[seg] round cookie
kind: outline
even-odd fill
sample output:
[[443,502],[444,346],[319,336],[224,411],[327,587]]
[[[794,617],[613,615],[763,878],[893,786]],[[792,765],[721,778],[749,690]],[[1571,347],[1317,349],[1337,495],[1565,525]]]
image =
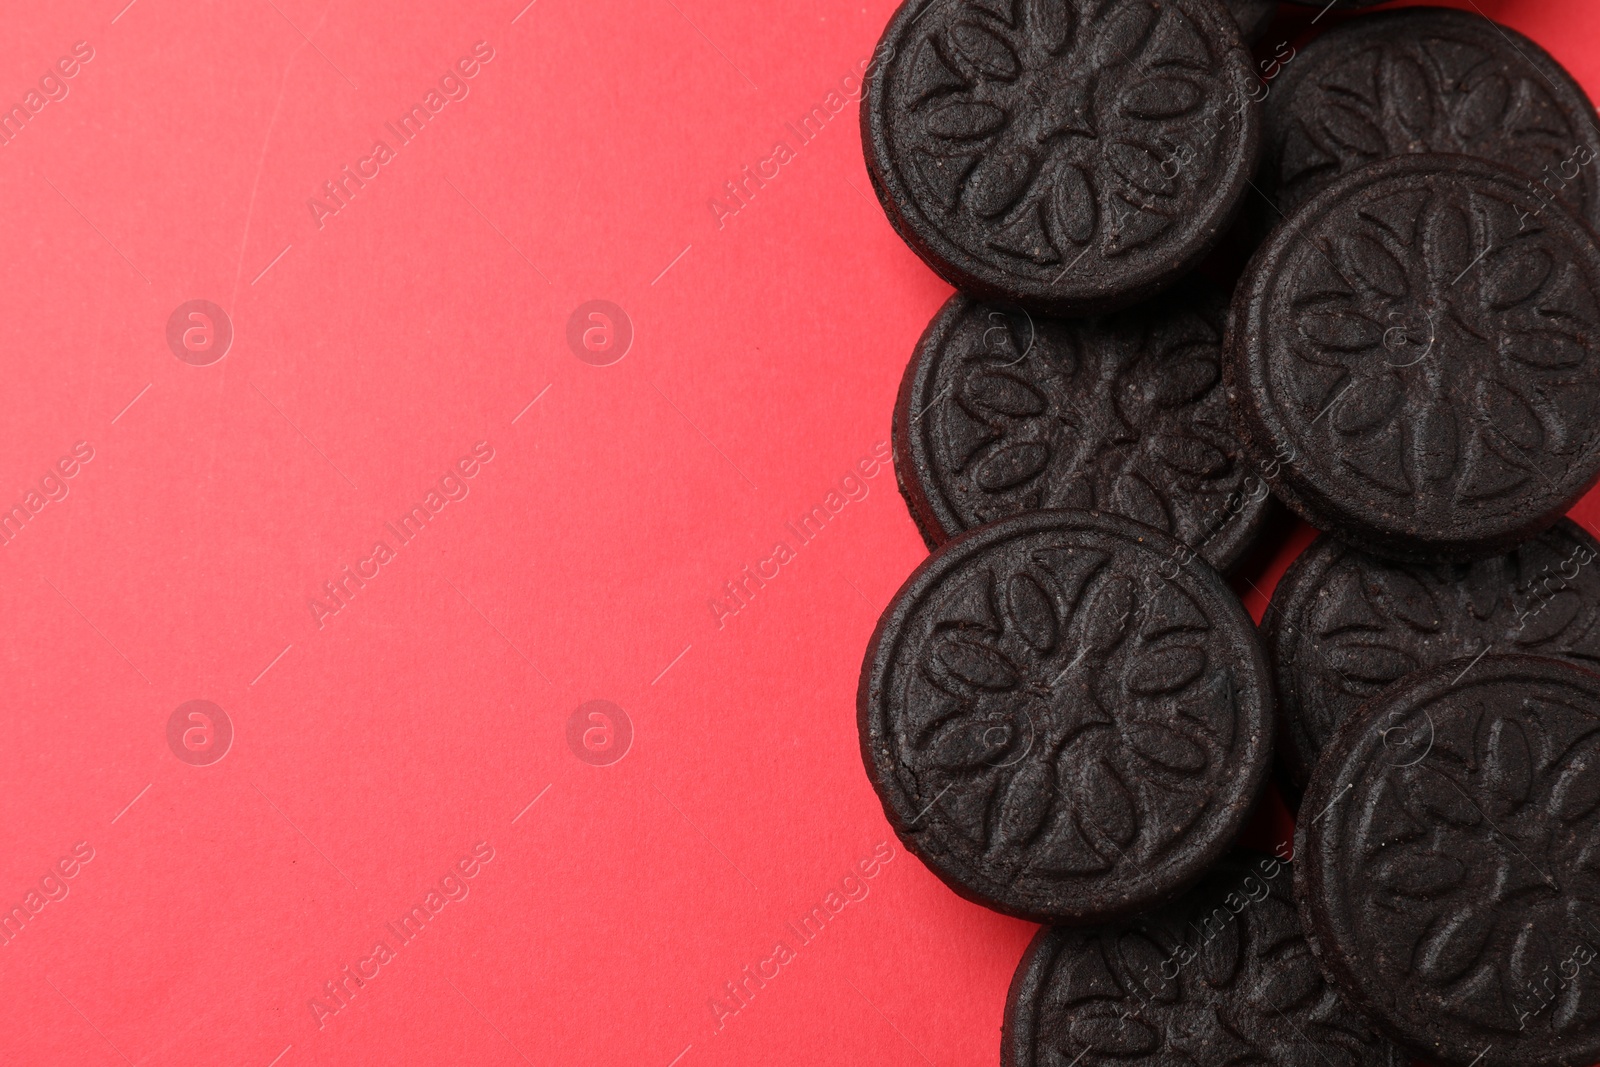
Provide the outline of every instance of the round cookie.
[[1001,1067],[1176,1067],[1180,1065],[1274,1065],[1280,1067],[1406,1067],[1406,1058],[1348,1006],[1320,973],[1308,950],[1292,898],[1290,865],[1241,851],[1225,859],[1195,888],[1173,903],[1118,925],[1091,929],[1043,928],[1030,943],[1011,984],[1002,1031]]
[[1016,301],[1034,310],[1065,315],[1102,313],[1143,300],[1185,275],[1221,237],[1247,188],[1259,154],[1259,82],[1232,17],[1218,0],[929,0],[903,4],[887,26],[862,99],[862,137],[869,176],[894,228],[931,267],[958,288],[980,298]]
[[906,846],[959,894],[996,910],[1037,921],[1093,923],[1135,913],[1182,892],[1230,847],[1265,780],[1270,759],[1272,698],[1269,667],[1250,618],[1216,572],[1164,535],[1123,518],[1091,512],[1039,511],[1010,518],[959,536],[931,555],[902,586],[880,620],[867,650],[857,697],[863,761],[891,824]]
[[1266,483],[1247,471],[1220,379],[1220,352],[1226,305],[1218,289],[1186,285],[1161,300],[1111,316],[1084,320],[1049,318],[955,294],[929,324],[904,375],[893,418],[896,474],[911,512],[931,549],[966,529],[1025,511],[1046,508],[1096,508],[1132,518],[1170,534],[1222,570],[1237,561],[1253,540],[1267,509]]
[[1315,40],[1284,66],[1265,103],[1262,166],[1263,189],[1285,214],[1354,169],[1379,158],[1418,152],[1458,153],[1495,161],[1523,173],[1530,190],[1550,205],[1558,202],[1594,227],[1600,224],[1600,117],[1574,78],[1533,41],[1474,12],[1423,7],[1382,13],[1351,20]]
[[1600,543],[1572,521],[1565,519],[1509,554],[1466,564],[1411,564],[1380,560],[1323,534],[1292,563],[1279,582],[1261,622],[1261,634],[1272,659],[1278,699],[1278,760],[1293,793],[1303,789],[1320,752],[1338,725],[1389,684],[1413,670],[1484,652],[1523,652],[1559,658],[1600,670]]
[[1463,156],[1409,155],[1370,164],[1313,198],[1272,234],[1254,256],[1234,296],[1223,365],[1242,441],[1281,499],[1311,524],[1381,556],[1417,559],[1469,559],[1502,553],[1551,526],[1600,476],[1600,249],[1591,231],[1564,211],[1546,210],[1521,177],[1497,165]]
[[1600,765],[1600,675],[1557,661],[1527,656],[1488,656],[1479,661],[1459,660],[1411,675],[1339,727],[1312,776],[1296,832],[1296,891],[1309,942],[1324,970],[1389,1037],[1428,1061],[1464,1067],[1574,1067],[1600,1061]]

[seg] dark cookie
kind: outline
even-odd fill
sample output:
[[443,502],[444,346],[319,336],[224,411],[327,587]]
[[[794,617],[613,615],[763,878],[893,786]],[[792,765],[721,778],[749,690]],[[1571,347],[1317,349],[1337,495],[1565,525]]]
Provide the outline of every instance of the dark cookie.
[[1188,290],[1110,317],[1087,320],[1054,319],[954,295],[924,333],[903,380],[894,414],[895,471],[914,518],[931,548],[961,531],[1020,512],[1045,508],[1097,508],[1141,521],[1179,539],[1217,568],[1227,568],[1243,554],[1259,528],[1269,496],[1263,480],[1248,475],[1220,379],[1220,352],[1225,305],[1218,290]]
[[1013,517],[960,536],[936,552],[915,571],[884,612],[866,653],[857,703],[863,760],[892,825],[906,846],[961,895],[1002,912],[1034,920],[1081,923],[1130,915],[1183,891],[1229,848],[1264,781],[1270,756],[1272,699],[1268,664],[1249,616],[1216,573],[1164,535],[1128,520],[1092,512],[1041,511]]
[[887,27],[862,102],[862,133],[868,171],[892,224],[918,254],[952,284],[980,298],[1016,300],[1036,310],[1069,315],[1105,312],[1151,296],[1189,271],[1221,237],[1253,174],[1259,150],[1259,84],[1234,22],[1217,0],[931,0],[902,5]]
[[1380,560],[1323,535],[1295,560],[1279,582],[1260,627],[1274,666],[1279,713],[1278,757],[1294,792],[1303,788],[1324,745],[1341,722],[1390,683],[1413,670],[1490,651],[1535,653],[1600,669],[1600,543],[1571,521],[1564,520],[1511,553],[1468,564],[1405,564]]
[[1502,553],[1551,526],[1600,476],[1600,247],[1587,227],[1532,195],[1523,179],[1496,165],[1462,156],[1408,155],[1372,164],[1317,195],[1271,235],[1253,259],[1234,297],[1223,363],[1243,442],[1281,499],[1310,523],[1382,556],[1467,559]]
[[1262,174],[1265,189],[1285,214],[1352,170],[1380,158],[1419,152],[1459,153],[1498,162],[1522,173],[1530,189],[1544,202],[1558,201],[1592,225],[1600,225],[1600,118],[1576,81],[1533,41],[1474,12],[1413,7],[1351,20],[1314,41],[1283,67],[1266,100]]
[[1259,40],[1276,13],[1276,0],[1225,0],[1226,5],[1239,27],[1242,37],[1247,44],[1252,44]]
[[1411,675],[1339,727],[1312,776],[1298,825],[1296,888],[1308,939],[1325,971],[1388,1035],[1420,1056],[1460,1067],[1582,1067],[1600,1058],[1600,815],[1600,675],[1552,660],[1526,656],[1489,656],[1476,663],[1463,659]]
[[1002,1032],[1002,1067],[1213,1067],[1217,1065],[1293,1067],[1405,1067],[1405,1057],[1348,1007],[1319,971],[1309,951],[1292,899],[1290,865],[1262,856],[1238,852],[1218,865],[1196,888],[1165,907],[1116,926],[1090,929],[1044,928],[1033,938],[1011,984]]

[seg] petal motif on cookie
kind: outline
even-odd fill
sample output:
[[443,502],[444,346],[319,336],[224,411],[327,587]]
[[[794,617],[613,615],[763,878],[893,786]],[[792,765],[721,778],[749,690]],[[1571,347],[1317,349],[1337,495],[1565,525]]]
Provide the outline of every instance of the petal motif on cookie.
[[1384,328],[1378,323],[1354,310],[1340,307],[1331,307],[1326,310],[1313,311],[1305,315],[1299,324],[1299,331],[1303,337],[1322,348],[1341,353],[1361,353],[1377,348],[1383,343]]
[[1401,852],[1378,862],[1374,867],[1374,875],[1378,884],[1390,893],[1421,900],[1433,900],[1461,884],[1466,874],[1466,868],[1459,859],[1439,852]]
[[1057,249],[1067,246],[1083,246],[1093,237],[1098,218],[1095,195],[1081,168],[1071,164],[1061,166],[1056,170],[1046,209],[1047,231]]
[[1000,492],[1014,488],[1035,478],[1049,464],[1050,450],[1046,445],[1036,442],[1024,442],[1002,446],[994,450],[980,463],[975,472],[975,482],[987,492]]
[[975,692],[981,691],[1002,692],[1015,688],[1020,680],[1017,668],[998,650],[975,638],[957,635],[945,638],[936,648],[934,658],[935,674],[955,680]]
[[1202,648],[1183,645],[1169,645],[1156,650],[1146,650],[1138,658],[1131,660],[1125,681],[1128,690],[1137,696],[1154,697],[1175,693],[1182,690],[1199,678],[1206,668],[1206,657]]
[[1123,0],[1109,12],[1102,13],[1095,26],[1096,36],[1090,58],[1090,67],[1094,70],[1121,64],[1132,64],[1148,43],[1159,19],[1159,8],[1142,0]]
[[925,128],[932,137],[945,141],[971,141],[987,137],[1005,124],[1007,117],[1001,109],[991,104],[954,99],[929,108],[926,113]]
[[1393,416],[1401,409],[1404,393],[1401,382],[1393,370],[1384,365],[1374,369],[1364,368],[1334,404],[1329,417],[1335,430],[1345,435],[1359,435],[1389,424]]
[[1417,967],[1419,973],[1435,985],[1446,986],[1465,976],[1475,968],[1488,946],[1498,924],[1497,916],[1489,908],[1470,906],[1459,911],[1441,915],[1432,932],[1425,936],[1419,948]]
[[1494,309],[1504,311],[1530,300],[1539,293],[1553,272],[1553,262],[1548,252],[1540,248],[1515,248],[1499,254],[1491,253],[1486,259],[1481,291]]
[[1408,55],[1396,53],[1388,56],[1383,66],[1381,75],[1385,99],[1392,104],[1395,116],[1402,126],[1420,139],[1424,139],[1433,130],[1436,119],[1433,82],[1421,64]]
[[1081,828],[1088,839],[1106,842],[1115,849],[1126,849],[1138,836],[1141,820],[1132,795],[1111,765],[1103,760],[1093,760],[1081,773],[1075,794],[1073,807]]
[[1214,478],[1226,472],[1230,464],[1229,458],[1221,451],[1207,442],[1193,435],[1168,433],[1155,435],[1150,439],[1149,450],[1162,464],[1179,474],[1201,479]]
[[1124,90],[1121,99],[1122,113],[1137,119],[1156,120],[1170,118],[1186,114],[1199,106],[1203,99],[1203,93],[1195,83],[1185,78],[1169,75],[1157,75],[1135,83]]
[[1502,125],[1511,101],[1511,89],[1504,78],[1494,73],[1488,73],[1467,88],[1464,97],[1454,110],[1451,119],[1455,132],[1465,141],[1470,141],[1485,135]]
[[1406,272],[1399,259],[1384,244],[1384,231],[1374,225],[1365,233],[1358,232],[1340,243],[1337,248],[1340,269],[1352,285],[1359,284],[1369,290],[1396,299],[1408,295],[1411,287]]
[[1166,154],[1150,144],[1128,140],[1119,140],[1112,143],[1107,150],[1107,158],[1113,170],[1134,189],[1147,196],[1170,198],[1178,192],[1176,174],[1167,174]]
[[1044,654],[1054,649],[1059,637],[1059,624],[1051,598],[1034,578],[1025,573],[1019,573],[1010,579],[1006,587],[1006,616],[1011,625],[1035,653]]
[[1006,788],[1000,806],[996,837],[997,842],[1012,845],[1025,844],[1034,838],[1055,809],[1057,792],[1054,768],[1050,762],[1030,759],[1021,764]]
[[974,212],[986,218],[994,218],[1004,214],[1021,200],[1034,178],[1037,168],[1037,160],[1028,150],[1007,144],[996,148],[975,167],[967,180],[964,202]]
[[1337,646],[1328,652],[1325,660],[1336,673],[1371,686],[1382,686],[1403,676],[1416,668],[1417,662],[1410,654],[1401,648],[1377,642],[1369,639]]
[[1329,107],[1320,118],[1320,134],[1344,153],[1374,158],[1387,154],[1387,148],[1382,130],[1356,106],[1342,104]]
[[1073,12],[1067,0],[1026,0],[1023,12],[1024,22],[1031,45],[1037,50],[1049,55],[1055,55],[1064,52],[1071,45],[1076,26]]
[[1021,66],[1010,45],[991,29],[977,22],[959,22],[950,29],[947,36],[948,52],[954,62],[970,77],[1013,81],[1021,71]]
[[1156,722],[1133,722],[1126,726],[1124,732],[1128,743],[1134,752],[1158,767],[1175,772],[1193,772],[1206,766],[1209,762],[1205,750],[1189,737],[1162,723]]
[[1047,402],[1033,386],[1013,375],[999,372],[989,372],[970,376],[963,385],[962,394],[968,406],[986,414],[1016,418],[1039,415],[1046,410]]
[[1503,334],[1500,339],[1500,352],[1505,357],[1527,365],[1544,369],[1565,369],[1578,366],[1588,360],[1592,353],[1592,342],[1555,330],[1536,330]]

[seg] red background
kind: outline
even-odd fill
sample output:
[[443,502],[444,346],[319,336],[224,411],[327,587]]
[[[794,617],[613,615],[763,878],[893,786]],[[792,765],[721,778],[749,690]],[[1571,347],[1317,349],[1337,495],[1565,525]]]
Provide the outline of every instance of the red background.
[[[0,1063],[503,1064],[995,1063],[1004,992],[1031,927],[964,903],[897,846],[858,761],[853,700],[860,657],[877,614],[925,551],[885,469],[735,615],[711,611],[726,582],[760,561],[888,435],[893,394],[914,340],[949,291],[895,237],[869,192],[853,101],[802,147],[786,129],[864,66],[893,7],[889,1],[755,4],[715,0],[458,0],[394,6],[355,0],[99,1],[12,7],[0,45],[0,101],[18,101],[80,40],[95,54],[0,152],[0,315],[8,335],[0,416],[0,504],[18,503],[81,440],[94,456],[0,552],[7,742],[0,750],[0,907],[13,908],[78,841],[95,855],[0,951]],[[480,40],[494,53],[453,101],[320,228],[307,203]],[[375,542],[480,440],[494,449],[469,486],[320,628],[307,603]],[[1593,91],[1600,90],[1600,9],[1588,0],[1468,1],[1542,43]],[[168,350],[167,317],[195,297],[226,308],[236,334],[225,359],[193,367]],[[633,723],[632,750],[608,767],[582,762],[567,743],[567,718],[589,699],[614,701]],[[624,307],[635,335],[622,361],[597,368],[568,350],[568,316],[597,297]],[[168,717],[192,698],[219,704],[236,734],[221,762],[191,767],[167,746]],[[481,841],[494,856],[404,948],[387,929]],[[895,855],[809,944],[787,931],[886,840]],[[709,1002],[781,940],[796,954],[720,1028]],[[396,952],[346,1005],[319,1018],[309,1002],[384,939]],[[1253,610],[1307,535],[1284,523],[1239,584]],[[708,205],[782,139],[795,155],[736,215]],[[1268,848],[1287,820],[1268,813],[1254,837]]]

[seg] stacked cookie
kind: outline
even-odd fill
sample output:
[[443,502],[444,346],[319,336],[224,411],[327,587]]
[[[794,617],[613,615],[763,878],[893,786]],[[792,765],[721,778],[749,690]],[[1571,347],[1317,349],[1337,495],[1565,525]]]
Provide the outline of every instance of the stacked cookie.
[[[1534,43],[1477,15],[1427,8],[1352,17],[1306,44],[1275,43],[1258,62],[1244,42],[1267,31],[1273,5],[1215,0],[932,0],[904,5],[890,22],[861,106],[868,171],[892,224],[929,266],[960,289],[933,318],[906,371],[892,420],[898,481],[931,553],[886,609],[865,656],[858,707],[863,761],[904,844],[962,896],[1046,925],[1021,962],[1006,1009],[1003,1063],[1402,1064],[1410,1053],[1446,1063],[1588,1065],[1600,1054],[1600,781],[1600,544],[1562,515],[1600,478],[1600,121],[1576,82]],[[1325,532],[1282,578],[1259,632],[1220,573],[1242,559],[1275,500]],[[1300,806],[1294,864],[1232,850],[1275,765],[1281,785]],[[1241,276],[1229,276],[1227,249],[1258,243]]]

